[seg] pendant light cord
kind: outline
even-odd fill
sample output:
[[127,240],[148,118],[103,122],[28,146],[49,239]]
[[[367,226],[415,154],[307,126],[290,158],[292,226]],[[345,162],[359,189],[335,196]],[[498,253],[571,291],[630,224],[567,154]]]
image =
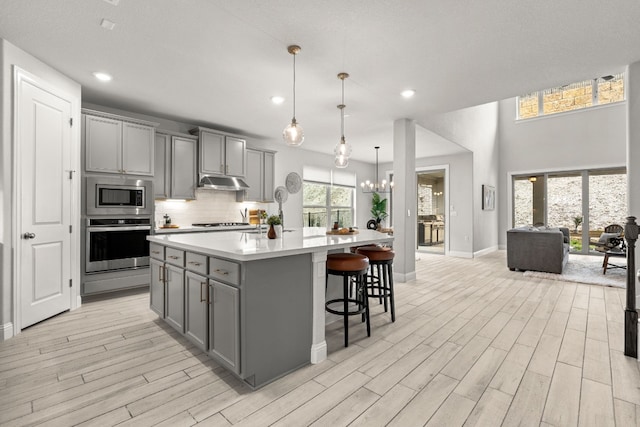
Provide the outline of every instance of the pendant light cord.
[[343,144],[345,143],[344,132],[344,108],[346,107],[344,104],[344,78],[342,78],[342,94],[341,113],[341,143]]
[[296,95],[296,55],[294,52],[293,57],[293,119],[295,122],[295,107],[296,99],[295,101]]

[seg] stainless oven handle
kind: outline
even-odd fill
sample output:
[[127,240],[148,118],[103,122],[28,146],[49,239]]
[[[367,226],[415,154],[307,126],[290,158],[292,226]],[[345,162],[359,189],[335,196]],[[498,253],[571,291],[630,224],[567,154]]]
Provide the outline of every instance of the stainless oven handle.
[[88,226],[87,229],[88,232],[98,232],[121,231],[132,231],[145,230],[149,230],[152,228],[149,226],[136,226],[122,227],[118,226],[108,227],[96,227]]

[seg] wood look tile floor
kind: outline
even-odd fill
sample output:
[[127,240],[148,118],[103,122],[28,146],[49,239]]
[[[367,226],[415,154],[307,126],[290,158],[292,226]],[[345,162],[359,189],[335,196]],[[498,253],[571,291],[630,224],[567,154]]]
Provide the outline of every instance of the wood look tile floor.
[[350,327],[351,346],[344,348],[341,322],[327,326],[328,360],[320,364],[307,366],[254,392],[226,372],[166,325],[148,308],[148,293],[139,293],[85,304],[79,309],[47,320],[0,344],[0,426],[46,425],[57,426],[190,426],[196,424],[211,426],[384,426],[502,426],[527,425],[550,426],[640,426],[640,372],[637,360],[623,356],[624,290],[525,277],[507,269],[503,250],[475,259],[461,259],[420,253],[416,281],[396,285],[397,320],[394,324],[378,304],[372,306],[372,336],[367,339],[364,326],[354,317]]

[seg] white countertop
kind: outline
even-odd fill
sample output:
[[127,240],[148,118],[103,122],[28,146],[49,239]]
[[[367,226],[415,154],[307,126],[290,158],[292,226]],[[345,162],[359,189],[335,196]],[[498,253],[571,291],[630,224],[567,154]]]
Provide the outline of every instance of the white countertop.
[[247,261],[302,254],[343,248],[371,243],[392,242],[393,236],[367,229],[359,230],[359,234],[343,235],[326,235],[326,228],[314,227],[305,227],[283,232],[281,238],[268,239],[264,230],[262,234],[239,231],[230,231],[211,233],[181,233],[147,236],[148,241],[180,249],[241,261]]
[[[217,227],[208,227],[187,225],[185,226],[180,226],[177,228],[155,228],[154,233],[157,234],[187,233],[202,232],[220,232],[238,230],[256,229],[255,225],[246,224],[246,225],[231,226]],[[267,229],[267,225],[263,225],[263,229]]]

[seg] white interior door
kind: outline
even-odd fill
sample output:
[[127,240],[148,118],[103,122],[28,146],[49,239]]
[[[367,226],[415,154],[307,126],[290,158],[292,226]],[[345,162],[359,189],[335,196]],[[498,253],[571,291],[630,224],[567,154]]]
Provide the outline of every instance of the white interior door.
[[71,101],[38,86],[35,81],[28,79],[19,79],[17,85],[16,137],[17,163],[17,192],[19,235],[19,281],[20,329],[69,309],[71,304],[71,240],[70,236],[71,182],[68,172],[71,168]]

